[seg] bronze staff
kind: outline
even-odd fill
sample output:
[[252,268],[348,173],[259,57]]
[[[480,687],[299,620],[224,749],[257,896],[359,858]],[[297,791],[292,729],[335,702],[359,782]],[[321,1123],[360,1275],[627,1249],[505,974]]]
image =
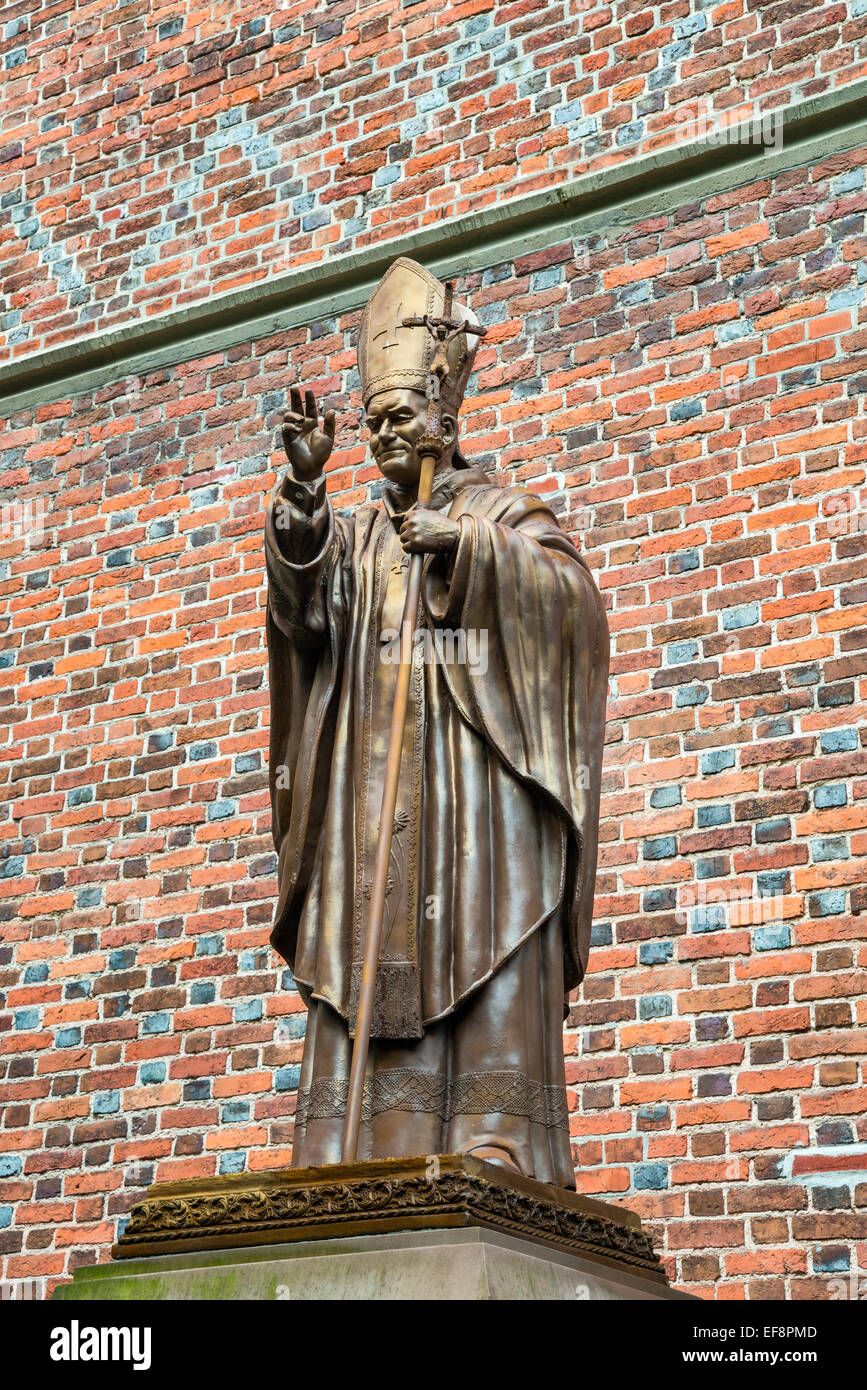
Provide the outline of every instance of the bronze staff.
[[[411,557],[401,625],[400,656],[384,778],[382,802],[366,933],[342,1144],[342,1162],[351,1164],[356,1157],[373,1011],[384,908],[412,665],[413,640],[417,623],[424,555],[416,552]],[[453,283],[446,283],[442,318],[413,317],[402,320],[402,327],[424,327],[438,344],[431,364],[427,391],[428,405],[425,432],[416,446],[421,462],[416,505],[424,508],[430,503],[436,466],[445,446],[441,418],[441,386],[449,371],[447,348],[449,341],[460,332],[483,336],[487,330],[466,321],[452,322]]]

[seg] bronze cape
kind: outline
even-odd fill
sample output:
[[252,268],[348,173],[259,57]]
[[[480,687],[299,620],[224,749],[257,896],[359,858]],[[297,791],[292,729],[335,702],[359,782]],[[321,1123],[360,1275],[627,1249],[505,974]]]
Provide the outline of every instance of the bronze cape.
[[[602,603],[584,562],[539,497],[521,488],[495,488],[478,472],[454,468],[437,475],[433,503],[459,522],[460,538],[450,563],[433,556],[426,565],[421,622],[430,640],[416,649],[402,765],[359,1154],[360,1158],[463,1151],[490,1144],[504,1148],[525,1175],[573,1188],[562,1048],[563,997],[583,976],[589,946],[608,663],[608,633]],[[395,672],[391,641],[400,620],[406,561],[398,537],[401,496],[384,486],[383,505],[338,518],[319,484],[303,484],[289,476],[274,491],[266,517],[271,715],[270,778],[279,888],[272,942],[288,962],[310,1012],[299,1093],[293,1165],[338,1162],[359,977],[365,904],[374,854]]]

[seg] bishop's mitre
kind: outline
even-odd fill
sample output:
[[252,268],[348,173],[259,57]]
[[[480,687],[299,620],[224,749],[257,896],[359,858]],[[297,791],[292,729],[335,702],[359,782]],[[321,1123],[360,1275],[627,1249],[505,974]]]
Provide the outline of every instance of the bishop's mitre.
[[[410,388],[425,393],[428,385],[430,365],[436,347],[426,327],[405,327],[402,320],[410,317],[443,316],[445,287],[426,269],[409,258],[400,257],[388,268],[370,298],[363,312],[358,339],[358,365],[365,407],[375,394],[398,388]],[[449,373],[441,388],[442,409],[457,415],[472,368],[478,342],[476,336],[458,333],[448,345]],[[453,303],[452,318],[478,325],[479,319],[465,306]]]

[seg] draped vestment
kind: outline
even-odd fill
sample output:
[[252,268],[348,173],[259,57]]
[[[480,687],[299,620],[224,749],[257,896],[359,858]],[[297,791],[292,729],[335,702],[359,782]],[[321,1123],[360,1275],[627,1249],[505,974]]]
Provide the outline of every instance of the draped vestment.
[[[432,503],[459,523],[454,554],[426,559],[395,820],[359,1150],[359,1158],[454,1152],[496,1143],[529,1177],[573,1187],[561,1035],[564,998],[583,975],[589,949],[608,665],[608,631],[601,600],[582,558],[539,497],[519,487],[498,488],[472,469],[438,473]],[[277,487],[267,509],[268,632],[271,690],[270,786],[279,889],[271,942],[290,965],[309,1012],[296,1119],[294,1165],[338,1162],[392,703],[407,562],[398,538],[401,495],[384,486],[382,505],[335,516],[321,482],[307,485],[287,476]]]

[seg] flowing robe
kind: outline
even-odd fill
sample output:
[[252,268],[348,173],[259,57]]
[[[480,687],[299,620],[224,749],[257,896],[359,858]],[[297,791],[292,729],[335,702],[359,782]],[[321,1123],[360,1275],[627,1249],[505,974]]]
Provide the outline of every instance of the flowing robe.
[[[520,487],[498,488],[472,470],[438,473],[432,502],[460,524],[452,557],[427,557],[406,725],[358,1157],[402,1156],[498,1146],[527,1176],[574,1187],[568,1132],[562,1036],[564,998],[584,974],[591,925],[608,660],[608,632],[602,603],[584,562],[541,499]],[[398,495],[384,487],[382,508],[361,507],[350,517],[335,516],[323,489],[286,477],[274,492],[266,515],[271,722],[270,777],[279,889],[271,942],[289,963],[310,1014],[302,1064],[293,1164],[338,1162],[396,667],[394,636],[400,621],[408,565],[398,538]]]

